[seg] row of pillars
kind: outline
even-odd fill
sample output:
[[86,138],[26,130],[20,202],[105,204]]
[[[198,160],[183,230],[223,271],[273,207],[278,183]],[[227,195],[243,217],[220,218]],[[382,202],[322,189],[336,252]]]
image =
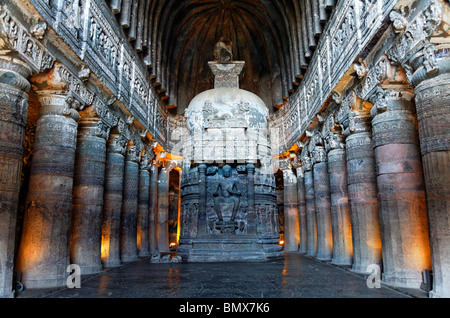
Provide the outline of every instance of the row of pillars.
[[450,231],[449,224],[450,181],[448,140],[449,136],[450,74],[446,73],[415,83],[414,89],[407,83],[404,71],[395,69],[395,83],[390,77],[377,87],[369,102],[359,99],[353,91],[336,106],[337,110],[328,116],[303,146],[300,162],[283,171],[284,183],[285,219],[297,225],[290,225],[285,235],[285,250],[302,253],[334,264],[351,266],[353,272],[368,274],[372,272],[372,263],[382,268],[382,281],[393,286],[419,288],[423,280],[423,269],[432,270],[434,280],[430,297],[450,297]]
[[16,230],[16,223],[24,149],[25,127],[27,122],[30,67],[19,59],[11,57],[0,57],[0,245],[0,297],[13,297],[13,280],[14,268],[21,271],[22,282],[26,288],[41,288],[65,286],[68,275],[67,268],[69,264],[79,264],[82,275],[99,272],[104,267],[118,266],[123,262],[135,261],[139,256],[147,256],[157,249],[163,252],[169,252],[168,213],[169,171],[143,160],[144,155],[136,152],[136,147],[120,133],[117,127],[104,127],[98,118],[87,116],[82,119],[73,100],[64,83],[58,83],[56,73],[51,76],[40,74],[34,75],[32,81],[40,102],[39,117],[37,122],[21,240],[16,260],[14,250]]

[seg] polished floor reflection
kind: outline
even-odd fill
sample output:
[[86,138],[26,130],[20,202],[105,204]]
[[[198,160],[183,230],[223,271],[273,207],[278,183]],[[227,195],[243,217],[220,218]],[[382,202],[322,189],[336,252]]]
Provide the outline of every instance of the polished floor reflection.
[[37,295],[36,291],[26,290],[18,297],[88,298],[105,297],[130,298],[262,298],[290,298],[294,297],[323,298],[346,298],[350,297],[367,298],[388,298],[411,297],[405,293],[388,288],[382,285],[381,288],[368,288],[364,278],[341,268],[312,259],[299,254],[286,254],[285,258],[262,263],[180,263],[160,264],[150,263],[149,258],[145,258],[133,263],[126,264],[117,268],[106,270],[99,274],[81,278],[81,289],[63,289],[56,291],[48,290]]

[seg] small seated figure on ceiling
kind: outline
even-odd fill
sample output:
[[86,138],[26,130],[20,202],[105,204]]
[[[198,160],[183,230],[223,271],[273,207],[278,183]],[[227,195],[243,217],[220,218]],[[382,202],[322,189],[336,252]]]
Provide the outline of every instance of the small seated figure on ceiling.
[[229,62],[233,60],[232,47],[232,42],[228,40],[227,39],[226,41],[224,37],[221,37],[219,41],[216,44],[214,48],[214,58],[217,62],[221,63],[225,63]]

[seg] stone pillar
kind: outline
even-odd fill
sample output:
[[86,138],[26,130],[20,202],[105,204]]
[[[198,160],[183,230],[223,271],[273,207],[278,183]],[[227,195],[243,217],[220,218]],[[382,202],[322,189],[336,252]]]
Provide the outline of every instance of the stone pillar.
[[372,264],[380,264],[381,260],[381,241],[380,224],[378,212],[377,189],[375,170],[375,164],[370,122],[370,115],[367,107],[357,111],[356,105],[363,105],[363,104],[352,91],[342,103],[338,115],[338,123],[344,127],[343,133],[346,137],[347,180],[351,215],[351,221],[353,244],[353,262],[352,271],[359,273],[368,273],[367,267]]
[[151,253],[158,249],[156,231],[156,217],[158,202],[158,197],[157,193],[158,185],[158,166],[154,161],[151,166],[150,177],[150,183],[149,206],[149,248]]
[[31,73],[31,69],[23,62],[15,58],[0,56],[0,63],[0,243],[0,298],[7,297],[13,297],[13,274],[16,221],[23,160],[25,132],[28,112],[28,92],[31,86],[26,79]]
[[316,145],[313,153],[314,157],[313,171],[314,183],[315,205],[317,225],[317,243],[318,247],[316,256],[318,260],[330,261],[332,258],[333,245],[332,230],[330,188],[330,182],[328,172],[326,152],[324,146]]
[[199,197],[198,220],[198,230],[197,235],[201,237],[201,236],[206,234],[207,227],[206,220],[206,168],[207,168],[206,164],[202,163],[201,162],[198,166],[199,178]]
[[289,166],[283,170],[284,198],[284,238],[285,242],[284,249],[287,252],[298,252],[300,240],[299,217],[298,210],[297,187],[297,179],[290,166],[287,162]]
[[330,184],[332,224],[333,244],[333,252],[332,263],[338,265],[352,265],[353,257],[353,251],[351,225],[350,208],[348,196],[347,171],[346,155],[344,137],[336,129],[334,122],[334,117],[332,114],[326,122],[332,121],[332,125],[328,125],[329,129],[324,135],[326,149],[328,152],[328,168]]
[[125,160],[123,196],[121,221],[120,240],[120,254],[122,262],[129,262],[137,260],[138,257],[137,252],[137,224],[138,202],[139,176],[139,156],[136,147],[130,144],[127,149]]
[[450,297],[450,224],[449,220],[450,208],[450,120],[450,62],[448,45],[435,45],[430,44],[413,56],[410,63],[415,73],[410,77],[410,81],[414,88],[421,152],[427,199],[428,216],[433,274],[433,288],[430,293],[430,297]]
[[124,158],[126,143],[129,141],[119,133],[111,133],[107,143],[107,150],[105,176],[104,195],[103,217],[102,230],[102,262],[104,267],[115,267],[121,265],[120,254],[120,222],[122,206],[123,190],[124,164]]
[[379,210],[382,238],[383,270],[383,281],[388,284],[400,287],[420,288],[422,280],[422,270],[427,269],[431,270],[431,266],[426,200],[418,136],[416,128],[417,123],[414,114],[413,92],[406,86],[401,86],[402,78],[406,83],[406,75],[396,67],[394,76],[395,82],[389,78],[377,90],[373,99],[375,103],[371,111],[372,117],[372,131],[376,164]]
[[247,231],[248,235],[257,235],[257,230],[255,206],[255,194],[254,181],[255,165],[252,163],[247,163],[246,167],[247,171],[247,189],[248,205],[247,224],[248,228]]
[[86,118],[79,121],[74,177],[73,196],[72,219],[70,238],[70,253],[71,263],[79,265],[81,270],[81,274],[92,274],[102,271],[101,254],[103,197],[106,155],[106,139],[109,133],[109,128],[103,121],[96,118]]
[[156,222],[157,228],[156,232],[157,236],[157,244],[159,252],[169,252],[169,237],[168,224],[169,192],[169,175],[170,171],[163,167],[159,173],[158,184],[158,205],[156,217]]
[[151,158],[147,149],[147,153],[142,158],[140,164],[139,177],[138,206],[137,229],[137,241],[138,255],[141,257],[150,256],[149,235],[149,200],[150,178],[150,173],[149,171],[151,162]]
[[[80,118],[76,109],[79,105],[72,96],[62,92],[66,87],[60,79],[56,66],[50,74],[41,74],[35,80],[41,105],[36,131],[35,141],[23,227],[22,237],[18,255],[17,267],[22,273],[22,282],[26,288],[43,288],[65,286],[68,274],[66,270],[69,263],[69,246],[72,203],[73,178],[77,135],[77,122]],[[39,90],[41,85],[46,87]]]
[[305,147],[302,152],[302,164],[304,171],[304,178],[305,196],[306,210],[307,232],[307,256],[316,256],[317,252],[317,228],[315,208],[314,181],[311,160],[309,156],[308,152]]
[[305,179],[302,165],[296,168],[297,176],[297,184],[298,196],[297,194],[298,202],[299,219],[300,235],[300,241],[299,252],[303,254],[307,254],[307,237],[308,239],[307,230],[307,225],[306,206],[305,183]]

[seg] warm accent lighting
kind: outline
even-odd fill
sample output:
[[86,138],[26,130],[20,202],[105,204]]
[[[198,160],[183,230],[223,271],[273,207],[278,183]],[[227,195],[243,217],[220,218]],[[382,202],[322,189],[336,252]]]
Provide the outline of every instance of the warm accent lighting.
[[284,240],[280,240],[282,241],[279,241],[279,245],[284,245],[285,241]]

